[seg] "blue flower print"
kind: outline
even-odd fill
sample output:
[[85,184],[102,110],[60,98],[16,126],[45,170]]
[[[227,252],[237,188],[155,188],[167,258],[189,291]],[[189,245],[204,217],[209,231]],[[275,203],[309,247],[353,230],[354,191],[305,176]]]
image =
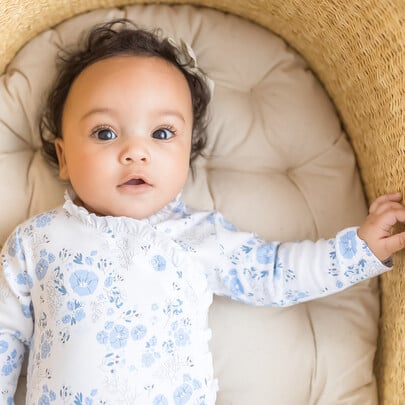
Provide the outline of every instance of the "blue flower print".
[[38,279],[40,281],[44,278],[48,270],[48,261],[43,258],[41,258],[37,264],[35,268],[35,272]]
[[[91,396],[84,396],[82,392],[76,393],[74,397],[74,405],[93,405],[94,403],[94,398],[92,398],[96,395],[97,391],[98,390],[93,390],[90,395]],[[105,403],[103,402],[99,401],[101,402],[99,403]]]
[[0,340],[0,354],[4,353],[8,350],[9,344],[4,340]]
[[7,364],[3,365],[1,372],[1,375],[6,376],[10,375],[11,374],[13,369],[11,365],[10,364]]
[[192,395],[193,390],[191,386],[189,384],[185,383],[176,388],[174,392],[173,397],[175,405],[183,405],[187,403],[190,399]]
[[202,386],[200,382],[198,380],[194,379],[193,382],[193,387],[195,390],[203,388],[202,387]]
[[22,355],[18,356],[17,352],[15,349],[8,355],[7,355],[5,363],[2,368],[0,374],[1,375],[6,376],[10,375],[13,371],[17,369],[22,362],[23,357]]
[[153,401],[153,405],[168,405],[168,401],[164,395],[159,394],[159,395],[155,397]]
[[106,331],[102,331],[97,333],[96,338],[97,342],[101,344],[107,344],[108,342],[109,337]]
[[189,374],[185,374],[184,376],[183,374],[183,382],[186,383],[192,384],[192,385],[195,390],[203,388],[202,387],[201,382],[195,379],[192,379],[190,375]]
[[92,294],[95,291],[98,284],[98,276],[93,272],[85,270],[77,270],[70,276],[69,281],[72,288],[74,292],[80,296],[84,296]]
[[275,250],[275,246],[272,244],[265,244],[258,247],[258,248],[256,252],[256,260],[261,264],[267,264],[271,263],[274,259]]
[[[47,330],[46,332],[41,335],[40,350],[41,359],[46,359],[49,355],[51,351],[53,342],[53,334],[51,330]],[[47,388],[47,386],[43,386],[43,389]]]
[[235,269],[233,269],[229,271],[229,275],[231,276],[229,279],[229,286],[232,296],[237,297],[245,292],[242,284],[237,276],[237,273]]
[[297,303],[302,301],[308,298],[310,295],[309,293],[305,291],[294,290],[288,290],[285,294],[287,301],[288,302],[292,302]]
[[42,394],[40,398],[39,397],[38,405],[50,405],[50,403],[56,400],[56,394],[53,390],[49,391],[49,389],[47,385],[44,385],[42,388]]
[[38,405],[49,405],[50,403],[49,398],[45,395],[43,395],[39,398]]
[[114,279],[111,275],[107,277],[104,282],[104,286],[107,288],[111,287],[113,285]]
[[336,249],[335,251],[334,247],[331,248],[333,249],[329,251],[329,257],[331,261],[336,260]]
[[23,273],[19,273],[16,278],[17,282],[17,284],[21,285],[25,285],[32,289],[33,285],[33,280],[31,276],[26,272],[21,272]]
[[175,342],[177,346],[185,346],[190,343],[190,338],[188,333],[182,328],[181,328],[177,330],[174,335]]
[[85,318],[85,312],[83,308],[83,304],[76,300],[72,300],[74,301],[68,301],[67,304],[67,309],[68,309],[70,313],[63,316],[62,321],[65,324],[75,325],[78,322]]
[[136,325],[131,331],[131,336],[133,340],[140,340],[144,338],[147,332],[147,328],[143,325]]
[[163,342],[162,345],[163,348],[167,353],[172,354],[173,354],[175,349],[174,348],[175,346],[173,341],[169,339],[169,340]]
[[111,346],[116,349],[124,347],[127,343],[128,338],[129,334],[128,329],[124,326],[117,324],[111,329],[109,337]]
[[[115,374],[117,370],[117,367],[119,367],[125,363],[125,359],[120,356],[120,355],[113,352],[112,352],[105,354],[104,358],[106,362],[105,364],[108,369],[108,373]],[[104,402],[99,402],[102,403]]]
[[48,254],[45,250],[41,250],[40,253],[40,257],[41,257],[35,267],[35,272],[38,280],[40,281],[44,278],[47,273],[49,266],[49,264],[55,261],[55,256],[52,254]]
[[107,296],[110,303],[115,304],[113,305],[117,308],[121,308],[124,304],[124,303],[121,292],[118,288],[117,286],[113,286],[110,290],[107,290]]
[[339,247],[342,254],[344,258],[349,259],[353,258],[357,252],[357,248],[356,233],[354,230],[350,230],[342,236],[339,242]]
[[153,353],[144,353],[142,356],[142,363],[145,368],[151,367],[155,360],[155,357]]
[[361,248],[366,255],[370,257],[374,255],[373,254],[372,252],[365,241],[362,240],[361,243]]
[[51,345],[49,341],[44,341],[41,345],[41,359],[43,359],[47,358],[51,350]]
[[160,255],[156,255],[151,259],[151,263],[154,270],[158,272],[164,271],[166,267],[166,261],[164,257]]
[[44,249],[43,248],[40,252],[40,257],[44,258],[50,263],[54,262],[55,260],[55,255],[51,253],[47,254],[49,253]]
[[52,217],[48,214],[39,214],[35,219],[35,226],[39,228],[44,227],[50,223],[52,219]]
[[21,308],[24,315],[24,317],[29,319],[33,317],[33,306],[31,302],[29,305],[22,305]]
[[77,253],[74,257],[74,258],[73,262],[80,265],[83,264],[92,265],[94,261],[93,257],[97,255],[97,251],[92,251],[90,254],[90,256],[83,257],[83,254],[81,253]]
[[26,260],[21,246],[22,240],[21,238],[17,237],[17,235],[12,235],[14,236],[11,236],[9,241],[8,244],[8,254],[12,257],[17,257],[22,260]]
[[167,315],[178,315],[182,313],[183,313],[182,304],[183,306],[183,301],[179,299],[178,299],[174,302],[172,302],[167,305],[166,308],[163,309],[163,313],[164,313]]
[[150,349],[154,348],[157,344],[157,340],[156,336],[152,336],[148,342],[147,340],[146,347],[146,348]]

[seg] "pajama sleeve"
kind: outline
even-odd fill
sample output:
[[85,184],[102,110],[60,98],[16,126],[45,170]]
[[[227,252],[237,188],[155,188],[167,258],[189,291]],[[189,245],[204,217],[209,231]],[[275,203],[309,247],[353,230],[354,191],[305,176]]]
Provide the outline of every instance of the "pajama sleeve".
[[286,306],[336,293],[361,281],[378,275],[390,269],[390,264],[386,265],[379,261],[365,243],[357,235],[357,228],[348,228],[338,233],[335,239],[312,241],[303,241],[290,243],[266,242],[253,233],[239,232],[218,213],[213,213],[204,220],[205,235],[195,250],[202,260],[210,287],[215,294],[224,296],[253,305]]
[[22,248],[22,241],[17,230],[8,239],[1,253],[0,278],[0,402],[3,404],[14,404],[13,399],[24,356],[25,348],[29,343],[33,328],[33,317],[30,290],[32,286],[31,278],[26,271],[25,258],[24,252]]

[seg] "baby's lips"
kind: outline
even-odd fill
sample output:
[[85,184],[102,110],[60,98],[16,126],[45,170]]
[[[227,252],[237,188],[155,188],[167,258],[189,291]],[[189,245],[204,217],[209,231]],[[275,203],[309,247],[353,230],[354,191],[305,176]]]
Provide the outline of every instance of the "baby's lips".
[[129,180],[126,182],[122,184],[124,185],[136,185],[145,184],[145,181],[143,179],[139,178],[134,178]]

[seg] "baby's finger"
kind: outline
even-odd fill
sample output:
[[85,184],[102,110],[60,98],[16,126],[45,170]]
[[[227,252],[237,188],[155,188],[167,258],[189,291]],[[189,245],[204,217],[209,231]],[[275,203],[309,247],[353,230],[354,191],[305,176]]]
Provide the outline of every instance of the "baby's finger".
[[[405,223],[405,208],[401,205],[397,204],[393,207],[389,207],[379,214],[374,216],[374,222],[377,226],[376,230],[379,229],[385,232],[390,233],[393,226],[398,223]],[[393,203],[389,203],[390,205]]]
[[405,208],[401,203],[397,202],[387,201],[382,203],[374,210],[374,212],[370,214],[376,216],[382,216],[391,213],[405,211]]
[[402,194],[399,192],[395,192],[397,193],[392,193],[383,195],[379,197],[371,204],[369,209],[369,213],[374,213],[381,205],[392,202],[400,202],[402,199]]
[[400,250],[405,248],[405,232],[403,232],[391,236],[384,239],[385,244],[385,248],[387,252],[387,258],[396,252]]

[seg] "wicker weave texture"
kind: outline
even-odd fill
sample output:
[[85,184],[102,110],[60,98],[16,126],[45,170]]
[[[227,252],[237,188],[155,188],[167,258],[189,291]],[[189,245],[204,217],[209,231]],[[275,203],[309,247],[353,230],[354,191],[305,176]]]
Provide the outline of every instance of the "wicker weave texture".
[[[211,7],[236,14],[261,24],[281,36],[303,55],[323,83],[335,104],[354,147],[366,192],[370,200],[381,193],[397,190],[405,192],[405,0],[363,0],[359,2],[348,0],[211,0],[177,0],[175,4],[184,3]],[[382,317],[377,371],[382,404],[395,405],[405,403],[405,279],[405,254],[401,253],[395,258],[396,269],[382,278]],[[150,3],[154,1],[118,0],[0,0],[0,73],[20,48],[35,35],[72,16],[95,8],[119,6],[131,3]],[[159,3],[172,3],[168,0],[163,0]]]

